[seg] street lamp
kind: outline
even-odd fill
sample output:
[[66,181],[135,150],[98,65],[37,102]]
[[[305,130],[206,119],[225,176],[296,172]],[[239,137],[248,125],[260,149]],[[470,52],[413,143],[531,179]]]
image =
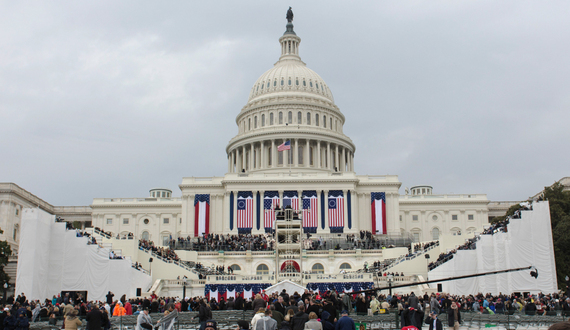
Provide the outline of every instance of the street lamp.
[[4,283],[3,287],[4,289],[4,300],[3,298],[4,304],[6,304],[7,300],[7,289],[9,286],[9,284],[8,283]]

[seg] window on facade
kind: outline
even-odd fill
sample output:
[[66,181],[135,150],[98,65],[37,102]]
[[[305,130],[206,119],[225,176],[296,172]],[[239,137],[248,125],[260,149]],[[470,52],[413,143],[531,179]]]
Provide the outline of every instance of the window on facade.
[[163,224],[169,224],[169,218],[164,218],[163,220]]
[[452,216],[452,220],[458,220],[458,215],[454,214]]
[[254,118],[254,128],[257,128],[257,123],[258,119],[256,115]]
[[279,124],[283,124],[283,113],[281,112],[279,112]]
[[162,245],[165,246],[169,246],[170,239],[170,235],[163,235],[162,238]]
[[399,220],[402,221],[402,215],[399,215]]
[[412,215],[412,220],[414,221],[418,221],[418,215]]
[[326,116],[323,116],[323,123],[325,129],[327,126]]
[[288,85],[290,86],[292,84],[291,79],[290,77],[288,80]]
[[265,125],[265,114],[262,114],[261,119],[261,127],[264,127]]
[[283,165],[283,157],[284,151],[280,151],[282,152],[278,152],[278,165]]
[[341,264],[339,268],[342,269],[352,269],[351,265],[347,263],[342,263],[344,264]]
[[275,78],[274,83],[274,87],[278,86],[277,85],[277,81]]
[[313,84],[311,80],[310,83],[310,87],[313,87]]
[[270,113],[270,124],[268,125],[274,125],[274,114],[272,113]]
[[17,207],[15,210],[15,215],[18,216],[19,214],[19,210]]
[[319,126],[319,114],[316,114],[315,117],[315,125],[318,126]]
[[306,82],[304,78],[303,81],[303,86],[306,87]]
[[263,90],[265,82],[264,84],[264,81],[261,85],[261,90]]
[[107,225],[112,225],[112,219],[107,219],[106,222]]
[[318,263],[317,263],[312,266],[312,272],[318,274],[324,274],[324,266],[322,264]]
[[297,77],[296,81],[296,85],[299,86],[299,81]]
[[292,111],[289,111],[288,114],[288,123],[291,124],[292,124]]
[[304,152],[303,154],[304,149],[303,146],[299,146],[298,149],[298,164],[302,165],[304,160],[303,158]]
[[272,164],[272,147],[268,147],[268,165],[271,166]]
[[284,84],[284,79],[281,79],[281,86],[285,85]]
[[241,269],[241,267],[239,265],[235,264],[231,265],[230,268],[234,271],[240,271]]
[[332,130],[333,129],[332,118],[330,118],[329,121],[329,128]]
[[270,82],[268,80],[267,84],[267,88],[271,87],[270,86]]
[[17,241],[17,230],[15,227],[13,230],[13,240],[16,241]]
[[248,130],[251,130],[251,118],[248,118]]
[[142,240],[144,240],[148,241],[149,239],[149,232],[147,231],[143,231],[141,237]]
[[435,228],[432,229],[432,239],[435,240],[439,240],[439,236],[440,234],[439,229],[435,227]]
[[298,112],[297,121],[298,124],[302,124],[302,113],[300,112]]
[[433,215],[432,218],[432,220],[437,221],[438,219],[437,215]]
[[256,275],[265,275],[269,274],[269,269],[267,265],[263,264],[262,264],[258,266],[256,270]]
[[310,125],[311,125],[311,115],[309,111],[307,114],[307,121],[306,119],[307,123],[305,124]]
[[474,215],[473,214],[469,214],[468,216],[468,220],[474,220]]
[[126,225],[130,224],[129,223],[129,219],[128,218],[124,218],[123,220],[123,224]]
[[144,219],[143,223],[146,225],[150,224],[149,223],[149,219]]

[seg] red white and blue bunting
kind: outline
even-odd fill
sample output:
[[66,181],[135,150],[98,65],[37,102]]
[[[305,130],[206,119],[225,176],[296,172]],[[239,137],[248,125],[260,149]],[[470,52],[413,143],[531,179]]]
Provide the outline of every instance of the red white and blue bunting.
[[230,296],[235,298],[239,295],[245,299],[250,298],[261,292],[273,284],[266,283],[257,283],[255,284],[206,284],[204,294],[209,300],[215,298],[218,302],[222,299],[227,300]]

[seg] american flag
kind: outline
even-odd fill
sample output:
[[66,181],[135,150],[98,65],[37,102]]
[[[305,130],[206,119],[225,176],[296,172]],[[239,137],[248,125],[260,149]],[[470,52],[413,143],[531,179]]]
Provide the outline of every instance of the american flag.
[[275,207],[279,205],[279,193],[276,191],[269,191],[264,193],[264,227],[266,232],[270,232],[273,226],[275,219]]
[[237,207],[237,226],[239,232],[251,231],[253,224],[253,196],[251,191],[247,192],[238,192]]
[[289,206],[294,210],[299,210],[299,199],[296,191],[286,191],[284,192],[283,201],[283,207],[285,208]]
[[371,204],[372,226],[372,230],[373,234],[387,234],[386,222],[386,197],[384,192],[371,192]]
[[280,152],[286,150],[290,150],[291,148],[290,144],[290,140],[288,140],[283,143],[284,144],[279,145],[277,150]]
[[329,227],[331,228],[331,232],[342,232],[344,225],[344,199],[342,191],[329,191],[328,206]]
[[[318,225],[318,199],[315,192],[312,194],[305,192],[306,195],[303,198],[302,208],[303,224],[303,228],[305,228],[305,232],[315,232]],[[307,230],[310,228],[312,230]]]

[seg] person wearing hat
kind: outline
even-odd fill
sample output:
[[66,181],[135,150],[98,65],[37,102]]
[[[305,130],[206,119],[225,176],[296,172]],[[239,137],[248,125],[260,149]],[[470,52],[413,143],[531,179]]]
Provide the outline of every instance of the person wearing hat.
[[67,330],[76,330],[82,325],[82,321],[77,317],[79,311],[75,309],[73,310],[67,314],[67,316],[64,321],[64,328]]
[[217,322],[214,320],[207,320],[207,321],[203,323],[200,329],[201,330],[217,330]]
[[347,310],[343,310],[342,312],[341,310],[341,317],[336,324],[335,329],[336,330],[356,330],[354,320],[348,316],[348,312]]
[[435,311],[431,311],[428,317],[425,321],[426,324],[429,324],[429,330],[443,330],[442,322],[437,318],[437,314]]
[[135,330],[151,330],[153,329],[151,316],[149,316],[150,310],[148,307],[145,307],[141,313],[140,312],[137,318],[137,322]]

